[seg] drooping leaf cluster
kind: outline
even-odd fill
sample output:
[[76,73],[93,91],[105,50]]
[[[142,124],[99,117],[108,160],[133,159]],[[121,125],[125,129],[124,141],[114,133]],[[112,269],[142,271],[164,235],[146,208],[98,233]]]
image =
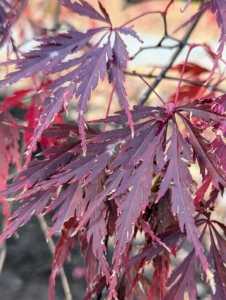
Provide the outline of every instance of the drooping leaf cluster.
[[[99,1],[99,11],[86,1],[60,0],[60,4],[75,14],[101,22],[104,26],[90,29],[85,33],[73,28],[66,31],[37,38],[39,45],[27,53],[17,53],[17,58],[2,62],[1,66],[15,65],[16,70],[7,74],[0,82],[0,87],[9,86],[25,78],[33,78],[34,86],[17,91],[0,105],[0,136],[2,141],[0,154],[1,170],[0,197],[10,196],[21,203],[20,208],[13,213],[10,223],[0,237],[0,243],[12,236],[19,227],[26,224],[34,215],[53,213],[53,224],[48,234],[49,238],[57,232],[62,233],[55,248],[50,281],[50,299],[54,299],[55,279],[72,249],[79,243],[86,267],[87,291],[85,299],[90,299],[95,295],[100,295],[106,287],[109,299],[173,299],[183,299],[186,289],[190,299],[196,299],[197,291],[195,276],[196,269],[200,266],[203,282],[210,285],[212,299],[224,299],[226,295],[224,280],[225,274],[225,224],[212,217],[218,195],[223,193],[226,182],[225,140],[226,136],[226,97],[220,86],[223,75],[218,77],[215,73],[218,64],[222,57],[225,33],[223,13],[225,3],[220,0],[203,1],[199,11],[179,29],[195,23],[208,8],[216,15],[217,23],[221,30],[220,46],[216,55],[208,46],[202,45],[214,60],[212,70],[187,61],[177,65],[169,64],[167,71],[179,73],[178,84],[174,94],[160,105],[136,105],[130,108],[124,82],[129,56],[123,36],[129,35],[141,42],[139,37],[132,27],[125,25],[114,27],[106,10]],[[92,92],[106,76],[123,109],[103,119],[85,120],[85,114]],[[6,188],[9,164],[14,163],[20,166],[18,136],[19,129],[24,131],[24,140],[27,150],[27,164]],[[11,27],[16,20],[9,18],[18,3],[11,4],[6,1],[0,7],[0,23],[4,36],[9,35],[8,21]],[[192,249],[185,259],[170,273],[169,268],[172,255],[177,255],[186,240],[192,244]],[[76,99],[78,116],[76,124],[69,124],[62,119],[61,111],[67,111],[68,102],[74,97]],[[16,123],[8,111],[12,106],[26,109],[27,127]],[[137,254],[133,255],[134,243],[139,233],[143,236],[143,245]],[[153,275],[150,282],[143,271],[148,261],[153,263]],[[173,1],[169,1],[167,7],[160,13],[166,27],[166,17]],[[111,261],[107,260],[110,238],[112,238],[114,250]],[[31,159],[32,151],[36,150],[38,141],[43,149],[36,158]],[[107,131],[94,130],[96,124],[110,125]],[[209,248],[205,249],[204,238],[208,234],[210,238]],[[44,80],[38,85],[36,79],[41,74]],[[30,96],[30,104],[25,105],[23,99]],[[165,73],[160,73],[161,81],[165,78]],[[195,173],[201,176],[197,183]],[[165,38],[169,35],[165,26]],[[22,12],[22,8],[17,10],[18,15]],[[141,75],[132,72],[131,76]],[[214,75],[215,86],[211,81]],[[207,79],[211,84],[204,85]],[[9,213],[5,204],[7,218]],[[150,92],[154,89],[149,86]]]

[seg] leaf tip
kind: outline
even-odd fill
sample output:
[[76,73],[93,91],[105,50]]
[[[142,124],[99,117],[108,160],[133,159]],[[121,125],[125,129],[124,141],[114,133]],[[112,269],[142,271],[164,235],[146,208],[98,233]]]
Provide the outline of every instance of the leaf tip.
[[131,135],[133,139],[134,137],[134,127],[132,127],[131,130]]
[[215,294],[216,292],[216,285],[214,280],[214,276],[210,270],[211,269],[207,268],[206,271],[205,270],[208,280],[209,284],[212,290],[212,293]]

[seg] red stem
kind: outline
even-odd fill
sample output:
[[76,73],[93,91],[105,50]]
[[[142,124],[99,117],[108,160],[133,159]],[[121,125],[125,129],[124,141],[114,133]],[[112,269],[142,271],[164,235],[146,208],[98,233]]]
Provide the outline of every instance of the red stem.
[[120,28],[124,27],[130,23],[146,15],[151,14],[162,14],[160,15],[164,16],[166,15],[169,8],[174,1],[175,0],[170,0],[170,1],[166,7],[164,11],[151,11],[145,12],[139,15],[128,21],[119,27]]
[[183,66],[180,77],[176,91],[176,93],[174,102],[175,108],[176,106],[180,90],[180,88],[181,84],[185,69],[190,53],[192,49],[199,46],[204,46],[201,44],[191,44],[189,47],[189,49],[185,60]]
[[151,89],[152,89],[152,90],[154,93],[165,106],[166,104],[164,101],[156,91],[155,93],[155,91],[148,83],[142,76],[137,73],[135,72],[137,71],[133,71],[133,75],[134,74],[140,77],[143,82]]
[[[106,118],[107,118],[109,114],[110,108],[112,102],[113,96],[115,89],[115,83],[114,85],[111,92],[109,101],[106,114]],[[104,123],[103,130],[101,131],[105,132],[106,128],[106,123]]]

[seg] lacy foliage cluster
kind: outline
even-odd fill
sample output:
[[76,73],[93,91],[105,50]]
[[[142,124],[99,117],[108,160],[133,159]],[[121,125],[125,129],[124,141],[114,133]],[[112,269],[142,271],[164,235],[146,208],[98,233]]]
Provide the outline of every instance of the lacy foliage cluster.
[[[129,35],[142,42],[132,26],[124,25],[113,29],[110,17],[100,2],[98,11],[88,2],[81,0],[73,3],[69,0],[62,0],[58,3],[76,14],[102,22],[105,26],[91,29],[84,33],[73,28],[67,31],[37,38],[39,46],[27,53],[20,53],[11,36],[11,29],[27,5],[27,1],[3,1],[0,5],[0,27],[1,43],[10,42],[17,58],[1,63],[2,67],[14,65],[16,69],[0,81],[0,87],[9,86],[21,80],[42,74],[43,80],[39,86],[17,91],[0,105],[0,180],[0,194],[7,220],[9,216],[5,195],[14,195],[14,200],[20,200],[21,206],[14,214],[4,233],[0,237],[1,243],[34,216],[54,211],[53,224],[48,236],[61,232],[55,251],[50,280],[50,299],[54,298],[55,278],[75,245],[79,243],[86,267],[87,291],[85,299],[91,299],[94,294],[100,295],[106,287],[109,299],[133,299],[135,295],[141,299],[183,299],[186,289],[190,299],[196,299],[197,291],[195,277],[196,267],[200,265],[203,283],[211,285],[212,299],[225,299],[226,225],[212,218],[216,199],[226,185],[226,145],[224,141],[226,134],[226,94],[215,95],[223,78],[215,74],[218,64],[222,57],[226,33],[226,3],[222,0],[203,0],[198,12],[179,29],[193,26],[208,8],[214,14],[221,32],[219,48],[216,55],[208,46],[202,45],[214,60],[212,71],[187,61],[182,64],[167,67],[179,73],[178,86],[174,95],[160,106],[137,105],[130,109],[124,82],[129,55],[122,36]],[[84,115],[93,90],[107,76],[112,87],[112,92],[117,94],[123,109],[112,116],[87,122]],[[15,163],[20,170],[19,129],[25,130],[24,141],[27,148],[27,165],[6,188],[9,163]],[[183,261],[169,274],[171,255],[176,256],[186,240],[192,243],[193,249]],[[78,118],[76,125],[64,122],[61,113],[67,110],[67,105],[74,96],[77,101]],[[27,109],[25,119],[27,127],[19,126],[10,114],[9,109],[16,106]],[[134,241],[138,233],[143,233],[144,242],[137,255],[132,255]],[[115,129],[100,132],[93,129],[96,123],[113,124]],[[144,270],[146,263],[152,261],[154,271],[151,282],[146,276]],[[114,237],[114,249],[111,263],[105,257],[109,251],[109,237]],[[43,149],[40,156],[31,160],[31,154],[35,149],[38,141]],[[200,174],[202,184],[195,183],[192,171],[193,165]],[[172,0],[162,12],[158,12],[165,22]],[[207,233],[210,238],[210,247],[204,251],[203,240]],[[32,99],[29,105],[23,103],[23,99],[28,96]],[[60,74],[57,79],[51,80],[51,75]],[[195,47],[200,45],[191,44],[188,53]],[[208,82],[204,87],[203,76],[207,78]],[[210,84],[215,75],[215,85]],[[38,95],[42,95],[43,101],[39,101]],[[91,40],[97,36],[95,45]],[[149,95],[154,88],[149,86]],[[183,47],[179,40],[177,47]],[[163,72],[160,79],[166,78]],[[162,47],[161,41],[156,47]],[[141,76],[136,73],[130,75]]]

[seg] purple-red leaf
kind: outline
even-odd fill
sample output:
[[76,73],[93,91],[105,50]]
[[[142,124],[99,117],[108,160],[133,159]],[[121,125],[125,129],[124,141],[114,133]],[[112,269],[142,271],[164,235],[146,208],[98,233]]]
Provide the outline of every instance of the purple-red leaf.
[[[0,112],[0,167],[0,192],[5,189],[8,178],[10,163],[12,163],[16,165],[19,170],[21,167],[20,158],[19,145],[18,140],[19,142],[19,133],[18,129],[2,123],[14,123],[12,116],[6,111]],[[0,195],[0,200],[3,204],[3,212],[7,220],[10,216],[8,203],[4,197]],[[2,106],[4,106],[4,102]]]
[[0,105],[0,112],[2,111],[6,111],[8,109],[18,106],[24,108],[24,107],[28,108],[27,107],[26,105],[23,105],[22,100],[33,91],[35,90],[31,89],[26,89],[28,90],[24,90],[16,91],[12,96],[5,98],[3,103],[1,104]]
[[[165,249],[163,245],[150,243],[150,244],[146,245],[139,253],[130,259],[124,262],[120,265],[120,268],[125,267],[129,267],[139,263],[144,260],[147,261],[151,260],[152,258],[161,253]],[[170,227],[162,234],[158,236],[161,241],[169,248],[171,248],[175,246],[181,238],[182,238],[183,234],[180,230],[178,224],[177,224]]]
[[211,79],[214,74],[215,70],[217,69],[219,60],[222,58],[223,51],[224,49],[224,45],[226,41],[226,2],[223,0],[211,0],[211,3],[210,8],[212,12],[216,14],[216,19],[218,26],[221,30],[221,35],[219,41],[220,42],[219,46],[217,50],[217,53],[212,70],[207,80],[208,81]]
[[20,207],[13,215],[11,218],[16,219],[10,223],[6,228],[4,233],[1,235],[0,240],[0,244],[7,238],[13,235],[13,234],[18,228],[18,227],[22,226],[28,222],[34,214],[38,215],[42,213],[45,209],[47,204],[50,199],[50,198],[56,191],[56,189],[57,188],[53,187],[45,191],[38,192],[31,198],[35,198],[30,201],[30,202],[25,204],[25,205]]
[[187,0],[187,1],[184,8],[183,8],[182,12],[186,12],[185,11],[188,7],[191,1],[192,0]]
[[[87,235],[87,239],[88,243],[92,243],[93,252],[96,258],[99,260],[102,271],[105,276],[107,284],[110,282],[110,274],[107,261],[105,257],[106,249],[104,242],[107,234],[105,217],[106,219],[106,206],[104,202],[94,210],[91,216],[88,224]],[[100,177],[95,178],[86,188],[86,194],[85,201],[92,202],[102,190],[102,185],[103,183]]]
[[195,277],[195,260],[196,262],[195,254],[195,250],[192,250],[189,254],[183,261],[180,265],[173,270],[167,282],[167,287],[171,286],[170,288],[164,297],[163,300],[171,300],[184,299],[184,292],[187,287],[188,291],[189,300],[196,300],[197,292],[196,282]]
[[62,234],[56,245],[55,249],[54,250],[54,258],[52,266],[52,271],[50,277],[49,291],[50,295],[50,300],[54,300],[54,292],[55,278],[59,273],[61,268],[66,260],[70,254],[71,250],[75,245],[77,242],[77,236],[75,236],[71,237],[71,234],[76,226],[77,222],[76,222],[75,218],[71,217],[66,223],[65,221],[64,227],[62,230]]
[[[212,299],[215,300],[220,299],[224,299],[226,296],[226,287],[225,283],[226,271],[225,265],[226,261],[226,243],[225,239],[223,239],[217,231],[215,227],[214,227],[212,223],[210,229],[210,234],[211,246],[210,251],[209,258],[213,260],[214,268],[215,269],[214,276],[214,287],[212,287],[213,292]],[[214,231],[215,235],[218,244],[219,250],[217,248],[213,234]]]
[[164,130],[155,138],[157,127],[156,125],[147,137],[147,141],[143,144],[144,148],[142,149],[137,148],[137,160],[138,161],[134,160],[133,165],[131,162],[131,167],[137,164],[141,161],[142,163],[138,168],[135,173],[130,176],[122,186],[117,189],[115,193],[111,197],[113,198],[119,195],[127,190],[127,189],[132,188],[123,201],[118,209],[119,218],[116,223],[116,233],[115,246],[116,248],[114,254],[113,259],[116,263],[116,270],[119,268],[117,267],[121,262],[120,256],[124,252],[126,247],[126,243],[131,240],[132,234],[132,224],[134,224],[140,215],[141,212],[144,211],[149,202],[149,198],[151,195],[151,183],[150,179],[154,170],[153,167],[153,162],[157,152],[161,151],[162,143],[163,138],[165,133]]
[[8,37],[12,28],[12,27],[16,22],[20,16],[24,9],[27,4],[28,0],[17,0],[11,1],[5,0],[1,0],[0,7],[0,47],[2,46]]
[[161,184],[160,189],[157,196],[157,200],[161,198],[165,193],[172,181],[172,210],[178,217],[181,231],[183,232],[186,228],[187,237],[189,241],[193,242],[195,248],[196,254],[200,259],[203,265],[204,270],[208,267],[208,265],[206,258],[203,253],[203,247],[200,242],[198,238],[199,232],[195,224],[194,217],[194,206],[192,197],[189,190],[192,184],[192,178],[188,168],[188,166],[192,161],[192,153],[190,145],[185,141],[178,129],[177,124],[174,124],[173,132],[170,138],[170,145],[167,152],[167,160],[169,163],[166,173]]
[[[15,64],[18,70],[7,75],[4,79],[0,81],[0,86],[10,85],[18,81],[23,78],[28,78],[40,72],[45,75],[56,73],[73,67],[74,69],[44,87],[44,90],[51,90],[51,96],[47,97],[41,106],[42,110],[37,127],[28,149],[28,153],[35,149],[37,141],[39,140],[44,129],[47,129],[56,116],[62,109],[67,111],[67,105],[74,94],[78,100],[78,104],[77,108],[78,114],[79,131],[81,136],[82,145],[84,154],[86,151],[86,138],[84,113],[87,109],[87,101],[91,98],[91,93],[97,86],[99,79],[103,80],[109,68],[109,79],[111,83],[115,84],[116,91],[125,109],[132,132],[133,132],[133,122],[126,96],[126,92],[123,83],[125,79],[124,72],[126,68],[129,57],[126,47],[116,29],[114,30],[115,38],[113,49],[111,46],[110,40],[112,33],[109,28],[98,28],[89,30],[85,34],[72,29],[67,33],[63,33],[52,37],[42,38],[38,40],[41,44],[36,49],[22,55],[24,58],[11,61],[10,64]],[[80,56],[67,61],[62,61],[70,54],[78,53],[90,40],[95,35],[106,30],[107,42],[102,46],[102,38],[89,50]],[[135,33],[132,29],[128,30],[125,29],[126,33],[136,37]],[[82,3],[85,8],[89,10],[91,6],[84,1]],[[81,8],[80,4],[72,4]],[[124,29],[120,27],[121,32]]]
[[20,160],[19,145],[18,143],[19,139],[19,134],[18,129],[2,123],[14,123],[14,121],[11,115],[7,112],[0,112],[0,166],[1,164],[0,173],[0,190],[1,192],[4,188],[5,189],[8,176],[9,164],[11,163],[16,164],[19,169],[21,168]]
[[136,39],[140,42],[143,43],[143,42],[137,34],[133,29],[133,26],[129,26],[131,27],[125,27],[117,28],[117,31],[122,34],[129,35],[130,35]]
[[84,16],[110,24],[111,24],[110,21],[108,14],[107,15],[106,11],[100,3],[99,5],[101,10],[104,16],[104,17],[100,14],[87,2],[83,0],[79,0],[80,4],[76,2],[72,3],[71,0],[60,0],[61,2],[61,4],[70,9],[74,12],[82,16]]
[[199,9],[197,13],[196,13],[187,21],[181,25],[172,33],[175,33],[188,25],[192,22],[194,22],[207,10],[210,6],[210,2],[205,2],[207,3],[202,3],[202,4]]
[[68,87],[60,87],[53,95],[46,98],[43,104],[44,109],[39,118],[39,122],[36,128],[32,139],[28,147],[28,153],[29,153],[34,149],[36,148],[36,144],[37,142],[40,138],[44,130],[49,127],[51,123],[55,118],[61,109],[66,106],[72,97],[75,91],[76,87],[76,86],[73,82],[71,83],[70,83]]
[[41,71],[45,74],[49,73],[68,55],[76,52],[82,49],[86,44],[99,30],[95,29],[87,31],[87,33],[82,33],[75,30],[71,30],[67,33],[59,34],[55,36],[37,39],[42,44],[35,49],[37,50],[33,50],[28,53],[23,54],[23,58],[10,61],[11,64],[15,64],[18,71],[12,72],[7,75],[6,78],[0,81],[0,86],[7,86],[17,82],[18,81],[23,78],[28,78]]
[[[176,110],[179,111],[186,111],[210,123],[212,121],[220,122],[224,120],[225,121],[226,121],[226,117],[224,114],[224,112],[220,113],[217,112],[217,103],[214,103],[216,102],[210,100],[210,103],[206,103],[198,100],[194,100],[193,102],[188,103],[184,105],[179,106]],[[213,110],[216,109],[216,111]]]
[[115,40],[113,48],[113,60],[110,65],[109,82],[115,84],[115,88],[120,100],[124,107],[126,112],[132,133],[133,134],[134,129],[134,125],[131,114],[129,108],[129,104],[126,97],[127,95],[126,91],[123,85],[123,83],[125,80],[125,76],[123,71],[125,70],[127,66],[127,62],[129,59],[129,55],[126,49],[126,47],[123,41],[117,31],[115,31]]
[[63,227],[64,223],[74,216],[75,210],[78,205],[79,205],[83,198],[83,191],[81,187],[78,183],[74,183],[76,184],[72,184],[55,199],[54,200],[47,209],[46,212],[50,211],[57,207],[58,207],[58,209],[55,213],[52,219],[54,221],[55,221],[54,225],[50,230],[48,234],[48,238],[52,236],[55,232],[60,232]]
[[215,139],[212,141],[213,151],[214,149],[214,154],[219,158],[220,162],[220,163],[225,171],[226,171],[226,154],[225,156],[226,150],[226,145],[223,141],[221,136],[219,135],[217,135]]
[[187,133],[189,142],[192,146],[199,165],[200,166],[200,170],[203,178],[205,178],[206,172],[207,169],[209,175],[211,178],[214,185],[217,189],[220,189],[219,183],[223,185],[224,186],[226,186],[226,172],[220,167],[218,159],[216,155],[210,151],[210,145],[200,133],[200,131],[192,125],[192,123],[187,119],[186,119],[181,115],[183,122],[184,122]]

